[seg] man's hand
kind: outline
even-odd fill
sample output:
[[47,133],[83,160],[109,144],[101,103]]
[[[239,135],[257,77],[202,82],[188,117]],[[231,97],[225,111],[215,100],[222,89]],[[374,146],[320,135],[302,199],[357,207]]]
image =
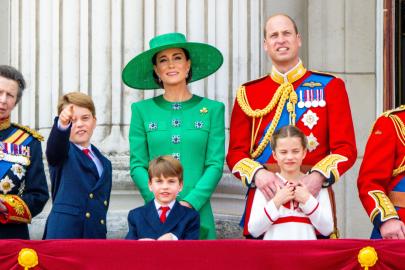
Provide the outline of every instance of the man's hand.
[[64,108],[61,112],[59,116],[59,121],[62,128],[67,128],[70,123],[71,123],[74,113],[74,105],[72,104],[70,104]]
[[405,239],[405,227],[404,223],[400,220],[396,219],[390,219],[382,224],[380,228],[380,232],[383,239]]
[[303,185],[305,185],[310,193],[315,197],[318,195],[322,187],[323,182],[325,181],[325,177],[321,174],[318,172],[315,171],[307,175],[301,180]]
[[268,200],[272,199],[277,191],[277,187],[275,186],[282,187],[283,185],[281,181],[274,173],[269,171],[265,169],[259,169],[261,170],[257,171],[254,177],[254,182],[256,186],[263,194],[266,198]]

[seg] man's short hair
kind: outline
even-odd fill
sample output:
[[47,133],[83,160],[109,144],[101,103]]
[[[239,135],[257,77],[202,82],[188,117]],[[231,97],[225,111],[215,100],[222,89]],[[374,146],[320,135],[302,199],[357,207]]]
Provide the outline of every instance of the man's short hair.
[[263,29],[264,39],[266,39],[267,32],[266,27],[269,20],[277,16],[283,16],[287,18],[292,22],[294,29],[297,35],[298,34],[299,34],[298,28],[296,23],[289,15],[282,13],[276,13],[278,14],[274,14],[267,18],[266,22]]
[[18,85],[18,89],[16,101],[16,105],[19,102],[22,96],[24,90],[26,86],[26,83],[22,74],[22,73],[13,67],[8,65],[0,65],[0,77],[4,77],[4,78],[16,81]]
[[169,177],[176,177],[179,179],[179,183],[182,184],[183,182],[183,169],[181,164],[180,161],[173,157],[169,155],[164,155],[166,156],[160,156],[150,161],[149,166],[148,173],[150,182],[153,177],[160,177],[162,176],[166,178]]
[[70,104],[77,105],[75,106],[86,108],[91,112],[94,117],[96,116],[95,106],[93,101],[91,97],[83,93],[79,92],[71,92],[62,96],[59,101],[57,108],[58,112],[58,116],[66,106]]

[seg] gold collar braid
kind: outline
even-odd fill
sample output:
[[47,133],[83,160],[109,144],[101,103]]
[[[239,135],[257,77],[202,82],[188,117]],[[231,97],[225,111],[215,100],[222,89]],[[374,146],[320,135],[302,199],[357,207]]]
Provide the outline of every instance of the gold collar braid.
[[10,127],[11,126],[10,117],[7,118],[3,120],[0,120],[0,130],[4,130]]
[[299,60],[299,62],[294,67],[284,74],[278,71],[274,65],[272,68],[272,70],[270,75],[273,80],[278,83],[281,84],[285,82],[289,82],[292,83],[298,80],[304,76],[306,72],[306,70],[304,66],[303,65],[301,60]]

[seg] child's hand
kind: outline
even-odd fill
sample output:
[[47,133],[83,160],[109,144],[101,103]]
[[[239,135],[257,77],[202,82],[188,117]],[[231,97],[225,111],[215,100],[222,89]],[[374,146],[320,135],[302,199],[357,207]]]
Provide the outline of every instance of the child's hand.
[[157,239],[158,240],[174,240],[173,237],[174,236],[170,233],[165,233],[167,234],[164,234]]
[[277,209],[283,204],[293,199],[294,197],[294,193],[295,187],[287,184],[287,185],[280,188],[277,184],[276,187],[276,193],[274,197],[273,196],[273,201]]
[[65,128],[66,127],[71,123],[74,113],[74,105],[72,104],[70,104],[64,108],[61,112],[59,116],[59,119],[61,126]]
[[307,187],[301,182],[299,182],[299,183],[295,188],[295,195],[294,199],[298,202],[304,204],[307,202],[310,197],[310,193]]
[[141,238],[137,240],[141,241],[155,241],[155,239],[149,238]]

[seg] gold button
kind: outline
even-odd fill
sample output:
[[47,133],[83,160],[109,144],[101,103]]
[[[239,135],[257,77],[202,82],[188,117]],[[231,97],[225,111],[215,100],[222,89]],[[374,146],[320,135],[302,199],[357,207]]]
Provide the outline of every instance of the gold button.
[[86,218],[90,218],[90,216],[91,216],[89,212],[86,213]]
[[102,219],[101,218],[100,223],[104,225],[105,221]]
[[107,200],[105,200],[104,203],[105,206],[109,205],[108,204]]
[[89,196],[92,200],[94,198],[94,194],[92,193],[90,193]]

